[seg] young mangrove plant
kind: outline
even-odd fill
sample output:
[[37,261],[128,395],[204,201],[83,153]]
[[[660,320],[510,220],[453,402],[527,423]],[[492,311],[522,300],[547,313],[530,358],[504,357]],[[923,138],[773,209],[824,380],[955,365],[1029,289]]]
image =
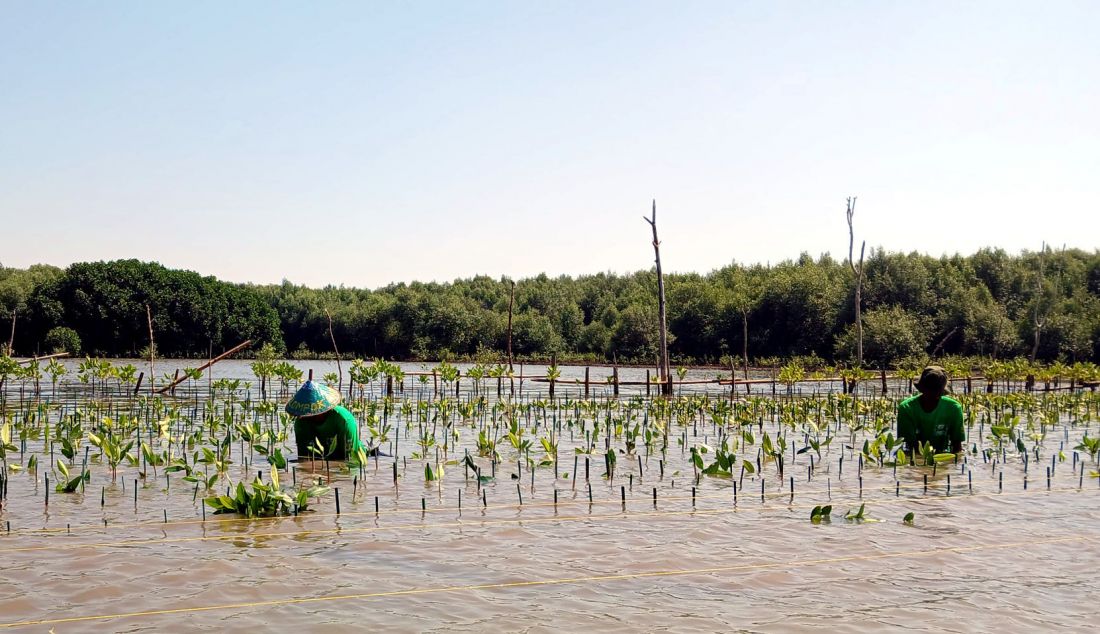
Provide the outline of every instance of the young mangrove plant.
[[277,470],[271,470],[271,481],[264,483],[258,476],[250,484],[251,491],[240,482],[230,495],[211,496],[204,499],[205,503],[214,510],[214,514],[229,513],[237,513],[248,518],[277,516],[307,511],[311,499],[318,498],[328,492],[329,488],[319,484],[298,490],[291,495],[281,488]]
[[832,505],[826,505],[824,506],[818,505],[811,510],[810,521],[815,524],[831,521],[831,517]]

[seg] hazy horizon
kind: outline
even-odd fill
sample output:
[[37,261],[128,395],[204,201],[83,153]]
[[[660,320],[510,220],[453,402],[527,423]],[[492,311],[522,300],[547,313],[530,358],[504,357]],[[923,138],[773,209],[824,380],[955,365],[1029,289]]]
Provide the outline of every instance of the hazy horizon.
[[1100,243],[1100,85],[1100,50],[1094,40],[1100,4],[1000,2],[930,5],[852,1],[841,3],[510,3],[379,5],[358,3],[14,4],[0,27],[0,117],[9,124],[0,151],[0,207],[6,230],[0,261],[11,267],[134,258],[241,282],[373,288],[404,281],[451,281],[479,274],[515,277],[626,273],[653,266],[646,214],[656,197],[665,271],[705,273],[730,263],[775,263],[807,253],[846,256],[845,198],[857,195],[856,240],[894,252],[967,255],[983,247],[1035,251],[1043,244],[1094,251]]

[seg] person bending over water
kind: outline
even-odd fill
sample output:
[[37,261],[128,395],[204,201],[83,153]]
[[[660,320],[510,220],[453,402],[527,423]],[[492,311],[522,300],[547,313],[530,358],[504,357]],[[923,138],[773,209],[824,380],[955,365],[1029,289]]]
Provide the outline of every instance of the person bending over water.
[[929,366],[924,369],[916,386],[919,393],[904,400],[898,405],[897,420],[897,436],[905,441],[909,451],[917,451],[925,443],[930,443],[937,453],[949,452],[956,453],[962,451],[962,444],[965,438],[962,406],[958,401],[946,395],[948,379],[945,369],[939,366]]
[[[309,380],[304,383],[285,406],[285,411],[295,419],[294,428],[299,462],[308,456],[318,459],[345,460],[355,455],[363,446],[359,437],[358,424],[353,414],[340,404],[341,394],[329,386]],[[323,450],[316,449],[318,441]]]

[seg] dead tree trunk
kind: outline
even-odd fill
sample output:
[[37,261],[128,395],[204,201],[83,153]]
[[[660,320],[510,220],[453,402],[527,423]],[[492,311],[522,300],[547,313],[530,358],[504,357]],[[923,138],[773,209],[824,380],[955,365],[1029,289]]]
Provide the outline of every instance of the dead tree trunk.
[[338,392],[342,391],[342,368],[340,354],[335,340],[331,315],[330,311],[326,307],[326,314],[328,322],[328,328],[335,355],[338,368],[338,385],[337,390]]
[[14,308],[11,312],[11,325],[9,341],[7,347],[7,356],[14,356],[14,347],[13,349],[15,332],[16,326],[17,312]]
[[507,342],[506,340],[507,351],[508,371],[510,382],[510,397],[515,398],[515,381],[513,367],[512,336],[513,310],[514,304],[515,282],[510,280],[510,293],[508,313],[507,332]]
[[1034,364],[1036,360],[1040,342],[1041,331],[1045,321],[1041,313],[1041,308],[1043,295],[1044,273],[1045,243],[1044,241],[1039,257],[1039,268],[1036,281],[1036,294],[1034,302],[1033,319],[1033,345],[1029,357],[1030,363]]
[[663,276],[659,252],[659,242],[656,224],[656,204],[654,199],[652,206],[652,218],[642,218],[652,226],[652,244],[654,249],[658,288],[660,343],[660,381],[662,385],[662,394],[669,397],[672,393],[672,387],[667,345],[667,331],[666,308]]
[[[155,369],[154,365],[155,349],[155,344],[153,332],[153,325],[150,305],[146,304],[147,319],[149,334],[149,355],[150,371],[149,392],[151,397],[154,393],[155,389]],[[137,391],[135,389],[135,396]]]
[[743,373],[743,377],[747,382],[748,378],[748,357],[747,353],[748,343],[748,313],[747,309],[742,309],[743,339],[742,357]]
[[850,239],[849,252],[849,266],[856,280],[854,305],[855,313],[857,367],[862,368],[863,360],[863,334],[861,316],[861,305],[862,283],[864,275],[864,256],[866,241],[862,242],[858,267],[854,262],[854,239],[853,218],[856,201],[856,197],[848,197],[847,202],[847,208],[846,213]]

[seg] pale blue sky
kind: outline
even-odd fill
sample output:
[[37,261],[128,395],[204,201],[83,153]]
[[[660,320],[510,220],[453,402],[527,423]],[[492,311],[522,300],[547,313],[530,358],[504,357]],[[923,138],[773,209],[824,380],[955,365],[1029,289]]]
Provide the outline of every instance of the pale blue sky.
[[136,257],[238,281],[328,283],[375,287],[394,281],[638,270],[653,264],[644,215],[656,197],[666,270],[705,272],[733,261],[763,262],[848,249],[843,200],[858,194],[857,231],[872,246],[940,255],[997,245],[1012,251],[1048,244],[1097,249],[1100,237],[1100,2],[308,2],[0,2],[0,262],[8,266]]

